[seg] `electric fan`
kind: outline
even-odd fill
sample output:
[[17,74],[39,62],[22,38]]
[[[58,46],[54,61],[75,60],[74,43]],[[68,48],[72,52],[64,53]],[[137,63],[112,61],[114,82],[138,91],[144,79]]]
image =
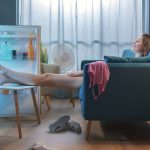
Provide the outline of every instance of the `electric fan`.
[[75,61],[74,53],[73,53],[72,49],[63,44],[58,44],[54,49],[52,55],[53,60],[54,64],[59,65],[63,72],[64,72],[69,70],[73,68]]

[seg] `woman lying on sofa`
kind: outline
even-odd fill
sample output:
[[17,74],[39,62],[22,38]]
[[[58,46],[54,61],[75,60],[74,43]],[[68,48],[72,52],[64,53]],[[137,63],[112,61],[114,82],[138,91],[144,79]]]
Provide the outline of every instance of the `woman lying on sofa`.
[[[11,70],[0,65],[0,84],[11,83],[23,84],[28,85],[36,85],[48,87],[53,87],[57,88],[70,89],[78,88],[82,85],[83,79],[83,72],[81,71],[74,72],[67,75],[59,74],[51,74],[53,73],[45,74],[36,75],[34,74],[22,73]],[[133,44],[133,52],[135,53],[135,57],[136,55],[141,56],[148,56],[148,55],[150,51],[150,35],[148,34],[143,34],[143,35],[136,39],[136,40]]]

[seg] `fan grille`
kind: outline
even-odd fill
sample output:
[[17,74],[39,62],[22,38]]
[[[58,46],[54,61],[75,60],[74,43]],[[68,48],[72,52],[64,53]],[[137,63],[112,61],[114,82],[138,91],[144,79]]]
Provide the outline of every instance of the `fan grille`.
[[71,69],[72,69],[72,68],[74,65],[75,61],[74,54],[71,48],[68,47],[62,44],[60,44],[56,46],[53,51],[52,55],[54,64],[59,65],[61,68],[62,69],[65,71],[67,71]]

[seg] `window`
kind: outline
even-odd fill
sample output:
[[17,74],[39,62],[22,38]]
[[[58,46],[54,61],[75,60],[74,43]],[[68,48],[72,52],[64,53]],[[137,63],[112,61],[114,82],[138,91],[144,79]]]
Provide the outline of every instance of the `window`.
[[73,49],[76,59],[76,63],[74,69],[79,68],[81,60],[88,59],[102,59],[104,55],[114,55],[121,56],[123,50],[127,48],[131,48],[131,44],[134,39],[142,33],[142,0],[21,0],[20,9],[20,24],[27,25],[41,25],[42,29],[42,42],[49,50],[49,62],[52,63],[51,54],[55,46],[59,43],[65,43]]

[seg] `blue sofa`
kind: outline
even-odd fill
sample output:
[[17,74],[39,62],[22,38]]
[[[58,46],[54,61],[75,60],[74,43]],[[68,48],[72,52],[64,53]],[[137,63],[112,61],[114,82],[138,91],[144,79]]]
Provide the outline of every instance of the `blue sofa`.
[[110,79],[106,87],[105,92],[101,94],[99,98],[95,101],[90,87],[89,89],[89,84],[88,67],[89,63],[93,62],[95,62],[91,60],[89,61],[83,61],[81,64],[81,69],[83,69],[83,86],[81,87],[79,96],[80,98],[83,118],[89,122],[87,122],[86,139],[88,139],[89,138],[90,130],[92,123],[93,120],[98,121],[146,121],[150,120],[150,63],[110,63],[108,64],[110,72]]

